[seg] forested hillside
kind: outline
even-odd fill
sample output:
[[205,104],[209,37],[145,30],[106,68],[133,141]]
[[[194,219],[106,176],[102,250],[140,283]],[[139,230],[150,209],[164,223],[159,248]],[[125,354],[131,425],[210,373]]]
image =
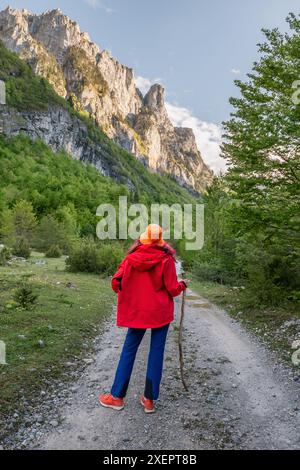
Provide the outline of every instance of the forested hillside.
[[[128,201],[144,203],[148,206],[155,202],[168,204],[190,202],[195,200],[188,191],[179,186],[170,176],[151,173],[133,156],[113,143],[87,116],[75,111],[70,104],[59,97],[45,80],[35,75],[25,63],[0,44],[0,79],[5,81],[7,93],[7,104],[0,107],[0,124],[2,119],[2,126],[10,126],[9,137],[2,135],[0,141],[0,232],[2,241],[12,246],[19,240],[36,248],[45,250],[58,245],[63,252],[69,252],[73,243],[88,235],[95,239],[96,230],[96,208],[102,203],[112,203],[117,205],[119,195],[127,195]],[[100,149],[100,156],[110,168],[113,177],[103,176],[86,161],[80,162],[73,159],[63,150],[55,152],[40,139],[33,140],[21,130],[16,137],[11,129],[19,125],[18,119],[22,119],[24,115],[15,113],[29,112],[29,119],[35,112],[44,112],[53,107],[66,110],[82,126],[86,135],[81,136],[87,147]],[[5,122],[7,109],[9,109],[16,122]],[[23,212],[22,222],[16,227],[19,212]],[[34,221],[30,230],[25,225]],[[47,231],[47,242],[43,237]]]

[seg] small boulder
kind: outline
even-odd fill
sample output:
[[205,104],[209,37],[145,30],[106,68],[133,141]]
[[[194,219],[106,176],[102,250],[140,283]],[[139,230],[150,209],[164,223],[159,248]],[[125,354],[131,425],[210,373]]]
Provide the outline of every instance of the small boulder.
[[83,362],[88,365],[92,364],[94,361],[93,359],[83,359]]
[[295,340],[292,342],[291,347],[292,349],[296,349],[300,348],[300,338],[299,340]]
[[72,289],[76,289],[76,285],[71,282],[68,282],[66,285],[67,288]]
[[59,422],[56,420],[52,420],[48,423],[53,427],[58,427],[59,426]]
[[21,335],[21,334],[17,336],[18,338],[18,339],[22,340],[26,340],[26,336],[25,335]]

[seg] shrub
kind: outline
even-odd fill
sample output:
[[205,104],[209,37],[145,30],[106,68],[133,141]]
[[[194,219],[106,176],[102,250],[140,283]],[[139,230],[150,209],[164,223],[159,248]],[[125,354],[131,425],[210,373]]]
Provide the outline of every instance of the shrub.
[[51,245],[45,254],[46,257],[51,258],[60,258],[62,256],[62,252],[61,248],[57,245]]
[[26,238],[22,237],[18,237],[15,242],[12,248],[12,252],[15,256],[24,258],[28,259],[30,257],[31,251],[29,244]]
[[88,272],[108,275],[113,274],[124,255],[122,248],[116,244],[102,244],[97,243],[91,239],[85,239],[73,248],[66,262],[68,270],[74,272]]
[[[36,235],[34,243],[34,247],[42,252],[46,252],[54,246],[60,247],[61,252],[68,253],[75,237],[75,231],[66,223],[59,221],[56,217],[50,214],[43,217],[40,222],[38,226],[36,231]],[[65,208],[61,208],[60,211],[63,212]]]
[[1,217],[1,225],[0,229],[2,237],[5,243],[11,246],[16,243],[17,239],[22,237],[27,240],[30,245],[33,241],[36,224],[36,217],[31,203],[25,200],[20,200],[15,203],[12,209],[8,209],[4,211]]
[[11,253],[10,249],[4,246],[5,247],[0,248],[0,266],[5,266],[7,262],[11,257]]
[[124,252],[121,246],[114,244],[105,244],[100,247],[99,252],[99,264],[100,272],[109,275],[113,275],[116,270],[118,266],[122,260],[124,256]]
[[32,309],[35,305],[37,300],[37,296],[29,285],[24,284],[15,291],[14,297],[14,301],[16,302],[18,306],[26,310],[28,310]]
[[73,272],[98,272],[99,254],[96,243],[91,239],[84,239],[78,244],[73,247],[66,261],[67,269]]
[[[246,281],[247,288],[243,295],[245,304],[260,306],[276,306],[282,303],[287,296],[288,296],[289,290],[287,285],[291,285],[291,281],[287,280],[288,273],[285,272],[284,257],[280,259],[270,251],[268,251],[260,246],[252,246],[252,250],[248,254],[248,260],[246,267],[248,278]],[[291,270],[290,266],[286,267]]]
[[192,270],[193,275],[199,280],[206,281],[216,282],[222,284],[231,282],[231,277],[222,264],[219,260],[215,259],[210,262],[204,261],[197,259],[194,263]]

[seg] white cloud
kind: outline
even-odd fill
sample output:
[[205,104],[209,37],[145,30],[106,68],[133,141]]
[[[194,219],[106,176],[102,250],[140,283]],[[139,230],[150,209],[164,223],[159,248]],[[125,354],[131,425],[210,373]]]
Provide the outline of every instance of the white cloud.
[[192,115],[191,111],[183,107],[182,107],[168,103],[166,103],[167,112],[174,126],[179,127],[185,127],[192,128],[194,132],[198,148],[200,149],[203,159],[208,166],[217,174],[226,171],[226,161],[220,157],[220,147],[222,139],[222,129],[220,125],[213,123],[200,120],[198,117]]
[[144,95],[146,94],[150,87],[151,87],[152,83],[150,79],[139,76],[137,76],[136,78],[135,76],[135,81],[136,85],[142,93]]
[[[200,149],[204,162],[217,174],[226,171],[226,161],[220,157],[220,147],[222,139],[222,129],[220,125],[213,123],[202,121],[191,113],[191,111],[176,104],[172,104],[166,101],[166,107],[169,117],[175,127],[187,127],[193,129],[198,147]],[[143,94],[145,95],[151,86],[160,79],[151,80],[144,77],[139,76],[135,78],[136,84]]]
[[158,77],[151,80],[147,78],[141,76],[137,76],[136,78],[135,76],[135,81],[136,85],[142,93],[144,95],[148,92],[151,86],[156,83],[162,83],[163,80],[162,79]]
[[236,75],[240,75],[241,73],[241,71],[239,69],[233,68],[229,71],[232,71],[230,72]]
[[102,0],[84,0],[84,2],[93,8],[95,8],[93,9],[99,8],[103,10],[108,14],[115,13],[115,10],[109,7],[102,2]]

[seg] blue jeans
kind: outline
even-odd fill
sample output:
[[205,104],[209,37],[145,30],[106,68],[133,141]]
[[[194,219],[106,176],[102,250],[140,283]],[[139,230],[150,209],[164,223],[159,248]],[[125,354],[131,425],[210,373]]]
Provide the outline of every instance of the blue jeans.
[[[164,352],[169,325],[169,324],[159,328],[153,328],[151,331],[151,339],[146,378],[145,390],[144,395],[146,399],[157,400],[159,395],[159,389],[162,375]],[[137,351],[147,329],[129,328],[126,337],[119,362],[116,373],[114,383],[111,390],[111,394],[115,397],[123,398],[126,394],[130,379]]]

